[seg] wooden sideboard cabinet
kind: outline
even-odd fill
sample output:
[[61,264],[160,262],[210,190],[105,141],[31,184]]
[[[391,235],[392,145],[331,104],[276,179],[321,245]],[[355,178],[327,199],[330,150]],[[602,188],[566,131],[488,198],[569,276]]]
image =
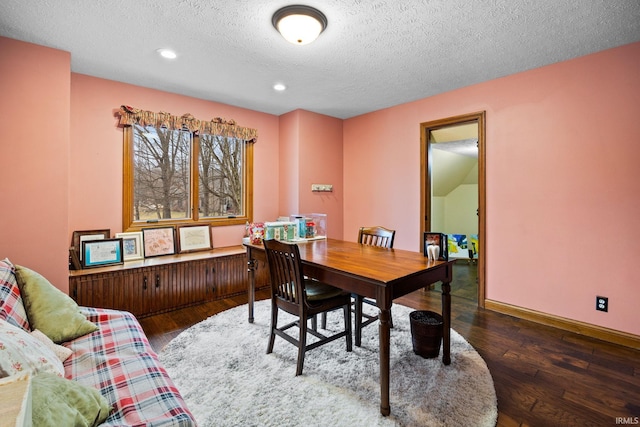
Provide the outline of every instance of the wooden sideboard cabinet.
[[[107,308],[129,311],[138,317],[142,317],[216,299],[222,299],[247,292],[248,283],[246,251],[243,246],[234,246],[206,251],[150,258],[137,261],[129,261],[121,265],[71,271],[69,281],[69,295],[80,305],[85,306]],[[262,264],[257,266],[256,275],[258,287],[268,286],[268,273],[266,265]]]

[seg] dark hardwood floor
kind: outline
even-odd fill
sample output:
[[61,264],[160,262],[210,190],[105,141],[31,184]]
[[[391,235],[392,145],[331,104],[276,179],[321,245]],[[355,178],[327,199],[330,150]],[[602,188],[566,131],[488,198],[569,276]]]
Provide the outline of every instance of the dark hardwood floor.
[[[455,262],[453,270],[453,280],[451,284],[451,294],[457,296],[476,302],[477,302],[477,282],[478,278],[477,267],[477,263],[469,260],[460,259]],[[440,289],[436,284],[435,288],[439,290]]]
[[[493,378],[498,399],[498,426],[601,426],[627,424],[638,424],[640,415],[640,350],[636,350],[478,308],[472,291],[459,284],[452,291],[452,327],[470,343],[486,361]],[[209,303],[143,319],[141,323],[154,349],[158,352],[174,337],[190,326],[216,313],[246,302],[246,295]],[[440,311],[440,292],[437,286],[432,290],[420,290],[395,301],[412,308]],[[259,291],[256,299],[268,298],[267,291]]]

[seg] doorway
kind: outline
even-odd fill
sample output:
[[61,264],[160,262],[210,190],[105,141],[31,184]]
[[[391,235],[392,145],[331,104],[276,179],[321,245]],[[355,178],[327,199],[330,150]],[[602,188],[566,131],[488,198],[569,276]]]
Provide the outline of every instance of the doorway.
[[484,307],[485,303],[486,226],[485,220],[485,111],[421,123],[421,234],[426,231],[441,232],[451,235],[449,247],[458,252],[453,256],[457,258],[453,273],[463,280],[476,276],[477,289],[475,289],[478,307]]

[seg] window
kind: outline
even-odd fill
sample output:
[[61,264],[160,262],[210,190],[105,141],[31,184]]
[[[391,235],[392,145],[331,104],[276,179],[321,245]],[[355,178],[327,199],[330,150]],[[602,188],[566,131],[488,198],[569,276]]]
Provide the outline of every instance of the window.
[[178,129],[135,121],[124,129],[123,231],[139,230],[153,222],[165,225],[175,225],[189,223],[209,223],[213,226],[242,224],[252,220],[252,190],[253,140],[248,141],[231,132],[226,134],[207,132],[210,128],[204,126],[204,132],[190,130],[185,126]]
[[206,218],[237,216],[243,216],[245,207],[243,171],[245,160],[245,142],[235,138],[204,134],[199,139],[198,171],[199,175],[199,216]]
[[191,157],[193,142],[193,136],[189,131],[173,130],[151,126],[144,127],[136,124],[132,126],[133,144],[133,222],[144,222],[160,220],[184,220],[191,218]]

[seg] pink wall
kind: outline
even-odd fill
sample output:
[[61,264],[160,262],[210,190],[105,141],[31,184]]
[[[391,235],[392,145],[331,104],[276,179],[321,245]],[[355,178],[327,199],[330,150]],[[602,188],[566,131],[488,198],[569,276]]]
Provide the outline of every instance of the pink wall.
[[[300,200],[300,213],[327,213],[327,236],[333,238],[342,238],[343,232],[343,140],[343,120],[306,111],[300,111],[300,169],[298,177]],[[311,184],[333,184],[333,192],[311,192]]]
[[70,53],[0,37],[0,97],[0,116],[2,132],[0,161],[2,173],[2,192],[4,205],[0,215],[0,259],[7,257],[14,263],[30,268],[44,275],[55,285],[62,289],[68,287],[68,248],[71,241],[67,239],[68,189],[69,177],[70,63]]
[[[281,215],[289,215],[299,213],[327,213],[327,237],[342,238],[343,203],[342,146],[343,120],[302,110],[296,110],[280,117],[280,198]],[[333,184],[333,192],[311,192],[311,184]]]
[[[387,225],[398,230],[395,245],[400,248],[419,250],[419,199],[420,123],[482,110],[486,110],[487,216],[486,290],[488,299],[638,335],[640,327],[636,314],[640,293],[635,272],[640,234],[640,180],[638,174],[640,122],[636,117],[640,109],[640,42],[521,73],[346,120],[344,126],[344,224],[345,230],[353,230],[363,223]],[[609,296],[609,313],[595,311],[595,295]],[[382,173],[371,165],[386,165],[390,173]],[[385,194],[386,198],[374,198],[375,193]]]
[[425,121],[417,118],[423,115],[407,104],[405,109],[401,107],[383,110],[344,121],[344,239],[356,241],[358,227],[379,225],[397,230],[393,245],[397,248],[420,251],[419,221],[420,203],[420,122]]
[[280,135],[278,160],[280,164],[274,164],[272,170],[278,174],[279,178],[279,211],[276,217],[268,218],[264,218],[265,221],[271,221],[275,220],[277,216],[294,214],[299,212],[299,184],[298,175],[300,166],[299,161],[299,156],[300,146],[299,142],[300,124],[300,110],[296,110],[285,114],[279,117],[279,125]]

